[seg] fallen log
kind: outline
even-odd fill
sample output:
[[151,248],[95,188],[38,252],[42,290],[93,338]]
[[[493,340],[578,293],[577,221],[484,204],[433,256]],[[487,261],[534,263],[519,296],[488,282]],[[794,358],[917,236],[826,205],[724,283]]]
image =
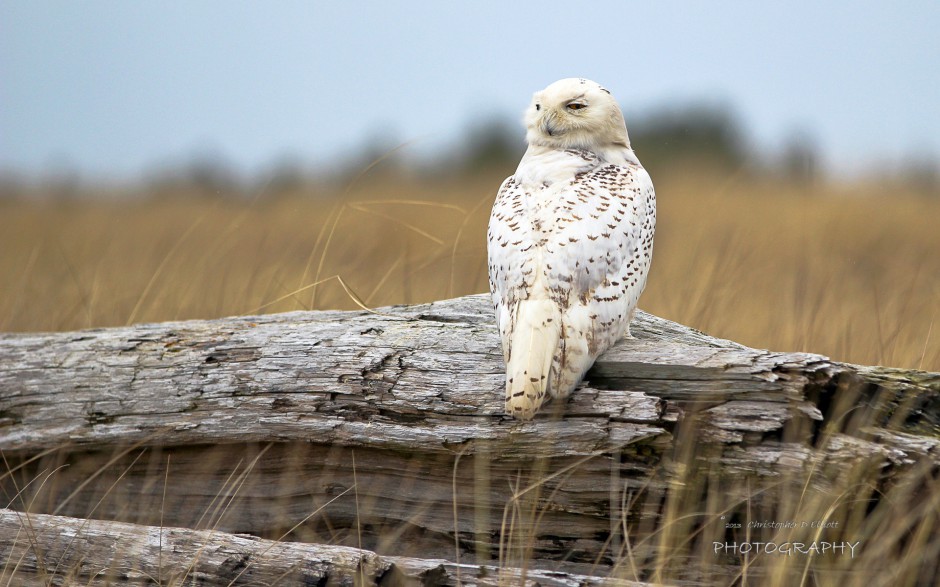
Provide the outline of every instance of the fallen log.
[[[127,585],[180,585],[197,584],[203,587],[227,587],[235,585],[376,585],[384,587],[434,585],[493,586],[509,584],[549,587],[643,587],[646,583],[533,569],[528,570],[459,564],[444,560],[383,556],[364,550],[349,547],[264,540],[248,535],[235,535],[217,531],[145,526],[126,523],[80,519],[0,510],[0,535],[16,538],[0,543],[0,559],[14,564],[16,585],[49,587],[51,578],[61,578],[59,570],[68,570],[68,584],[88,586]],[[11,575],[0,569],[0,580],[7,580]]]
[[[862,501],[871,513],[889,497],[930,505],[940,459],[940,374],[843,364],[809,353],[779,353],[749,348],[640,312],[632,328],[636,338],[622,341],[596,361],[584,388],[525,424],[502,415],[503,364],[487,296],[470,296],[426,305],[385,308],[377,312],[303,312],[203,321],[174,322],[64,333],[0,335],[0,444],[7,469],[0,482],[9,507],[22,511],[246,534],[267,538],[362,547],[384,555],[429,558],[596,575],[616,574],[629,565],[636,580],[674,578],[693,583],[744,565],[741,553],[711,553],[714,544],[756,536],[769,540],[785,531],[811,535],[803,522],[840,518],[842,526],[828,538],[851,541],[849,523],[858,512],[844,504]],[[818,573],[854,573],[843,561],[825,561]],[[746,528],[760,516],[797,528]],[[885,543],[868,542],[873,557]]]

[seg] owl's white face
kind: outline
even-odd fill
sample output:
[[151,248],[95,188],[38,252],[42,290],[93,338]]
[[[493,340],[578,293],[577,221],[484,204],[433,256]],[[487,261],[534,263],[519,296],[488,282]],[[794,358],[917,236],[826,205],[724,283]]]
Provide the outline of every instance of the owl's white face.
[[535,93],[525,116],[527,139],[530,145],[564,149],[573,148],[592,149],[616,146],[630,147],[620,106],[607,90],[595,82],[579,78],[566,78],[558,81]]

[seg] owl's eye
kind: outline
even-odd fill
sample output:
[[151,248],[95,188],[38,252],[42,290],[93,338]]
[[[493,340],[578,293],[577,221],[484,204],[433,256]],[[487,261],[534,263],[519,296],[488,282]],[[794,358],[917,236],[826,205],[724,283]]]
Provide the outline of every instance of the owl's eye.
[[587,106],[586,104],[578,103],[574,102],[576,103],[569,103],[567,106],[568,109],[573,110],[578,110],[586,108]]
[[537,103],[535,106],[536,110],[539,111],[540,109],[540,104]]

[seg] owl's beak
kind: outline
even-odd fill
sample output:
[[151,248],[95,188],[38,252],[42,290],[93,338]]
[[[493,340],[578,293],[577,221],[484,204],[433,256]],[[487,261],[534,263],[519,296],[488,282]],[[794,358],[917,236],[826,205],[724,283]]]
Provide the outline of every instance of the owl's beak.
[[549,136],[553,136],[558,133],[559,129],[554,125],[552,124],[552,120],[549,116],[542,119],[541,127],[542,131]]

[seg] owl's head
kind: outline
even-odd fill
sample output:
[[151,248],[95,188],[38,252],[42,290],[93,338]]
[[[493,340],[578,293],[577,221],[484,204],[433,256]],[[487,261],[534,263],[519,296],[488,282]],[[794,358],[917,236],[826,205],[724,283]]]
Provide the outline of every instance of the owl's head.
[[562,149],[573,148],[591,149],[630,146],[623,116],[618,104],[609,91],[596,82],[580,78],[567,78],[558,81],[535,93],[525,116],[528,144]]

